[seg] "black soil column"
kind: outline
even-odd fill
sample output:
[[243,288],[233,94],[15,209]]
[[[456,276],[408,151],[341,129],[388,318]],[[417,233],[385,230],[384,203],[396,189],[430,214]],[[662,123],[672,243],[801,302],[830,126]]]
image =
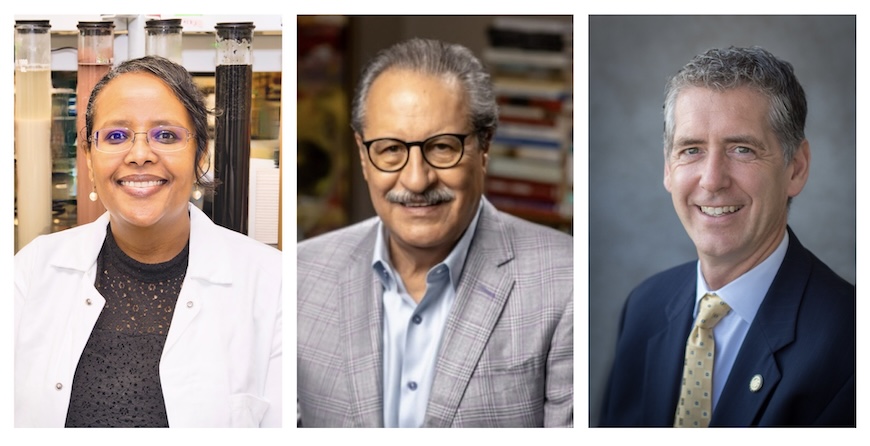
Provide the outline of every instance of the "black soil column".
[[212,218],[215,223],[244,234],[248,232],[248,209],[251,130],[252,88],[252,38],[254,26],[252,22],[243,23],[216,23],[217,57],[216,65],[215,104],[217,114],[215,121],[215,151],[214,156],[215,178],[219,184],[213,200]]

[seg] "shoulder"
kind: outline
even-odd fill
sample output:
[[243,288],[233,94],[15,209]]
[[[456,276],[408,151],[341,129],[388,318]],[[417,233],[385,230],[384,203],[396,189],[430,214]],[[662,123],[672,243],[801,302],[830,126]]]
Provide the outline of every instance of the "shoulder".
[[52,263],[58,262],[61,266],[84,269],[90,261],[95,260],[106,234],[107,219],[102,217],[96,221],[50,234],[39,236],[23,247],[19,251],[15,256],[16,265],[35,262]]
[[845,298],[854,299],[855,295],[855,286],[841,277],[811,252],[807,251],[811,257],[812,265],[812,274],[808,283],[808,291],[814,292],[823,290],[823,294],[830,296],[838,296]]
[[566,233],[553,228],[529,221],[501,211],[496,211],[499,219],[507,226],[511,228],[515,238],[521,239],[530,238],[540,240],[557,245],[570,247],[573,243],[573,237]]
[[811,321],[822,322],[826,321],[834,325],[841,325],[844,330],[846,321],[854,321],[856,310],[856,301],[855,286],[838,275],[820,259],[798,242],[796,237],[792,235],[795,247],[790,246],[780,271],[771,288],[776,287],[777,293],[794,294],[799,290],[792,290],[793,284],[805,282],[803,286],[803,298],[801,314],[807,317]]
[[818,304],[830,307],[839,306],[850,307],[854,311],[855,291],[855,286],[843,279],[807,248],[803,246],[794,233],[789,227],[789,246],[782,264],[771,288],[783,293],[796,294],[801,291],[808,302],[818,301]]
[[534,262],[553,262],[557,264],[564,264],[569,267],[573,266],[573,237],[567,233],[539,224],[528,221],[491,207],[484,209],[483,220],[479,225],[478,230],[493,230],[499,233],[505,243],[511,246],[514,253],[519,261],[528,260]]
[[626,302],[626,311],[634,310],[646,312],[662,308],[679,296],[683,295],[688,290],[693,290],[697,280],[697,261],[691,261],[658,273],[645,279],[632,290]]
[[244,278],[263,277],[269,278],[276,277],[280,281],[282,270],[282,252],[276,248],[261,242],[249,236],[226,228],[213,223],[201,210],[191,207],[190,262],[187,271],[194,276],[206,277],[210,280],[219,282],[230,277]]
[[649,277],[643,281],[635,288],[634,292],[645,292],[655,290],[659,290],[668,291],[678,286],[678,283],[688,280],[694,282],[697,278],[697,260],[690,261],[655,274]]
[[281,251],[274,247],[261,242],[247,235],[216,225],[215,224],[214,229],[216,237],[223,243],[224,243],[232,250],[240,254],[259,256],[264,260],[268,261],[280,257]]
[[373,217],[358,223],[302,241],[297,244],[297,261],[301,266],[307,263],[322,263],[329,259],[346,259],[351,253],[359,251],[362,247],[363,242],[368,241],[374,246],[374,241],[378,224],[378,217]]

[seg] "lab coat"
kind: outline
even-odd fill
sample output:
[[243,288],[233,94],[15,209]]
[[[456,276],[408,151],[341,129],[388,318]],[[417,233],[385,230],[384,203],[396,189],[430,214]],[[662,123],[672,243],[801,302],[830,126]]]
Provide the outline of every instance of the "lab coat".
[[[282,349],[281,252],[236,232],[217,226],[198,208],[190,206],[191,227],[188,269],[179,295],[159,366],[160,378],[170,427],[277,427],[281,425],[282,407]],[[105,301],[94,287],[98,256],[104,240],[109,217],[108,212],[92,223],[35,239],[16,254],[14,265],[15,299],[14,318],[15,358],[15,427],[63,427],[66,420],[73,378],[80,357]]]

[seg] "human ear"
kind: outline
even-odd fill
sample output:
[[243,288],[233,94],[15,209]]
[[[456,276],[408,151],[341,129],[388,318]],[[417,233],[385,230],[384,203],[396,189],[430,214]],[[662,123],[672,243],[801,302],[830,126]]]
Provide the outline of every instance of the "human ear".
[[787,167],[789,171],[788,186],[788,197],[795,197],[800,193],[807,182],[811,158],[810,147],[808,142],[805,138],[801,143],[793,158]]

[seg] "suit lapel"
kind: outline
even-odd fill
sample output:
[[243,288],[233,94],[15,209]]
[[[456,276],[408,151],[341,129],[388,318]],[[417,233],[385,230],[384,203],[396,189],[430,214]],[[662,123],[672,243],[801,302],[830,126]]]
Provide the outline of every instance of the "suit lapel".
[[448,318],[439,351],[434,380],[424,423],[426,427],[450,427],[468,384],[514,285],[514,279],[507,264],[514,257],[511,228],[501,222],[494,207],[484,200],[482,211],[474,239],[471,244],[459,285],[455,302]]
[[339,285],[340,295],[339,313],[344,361],[350,399],[350,425],[357,427],[383,427],[383,388],[382,329],[383,324],[381,299],[383,294],[381,284],[372,272],[371,263],[377,225],[375,225],[370,233],[349,257],[346,274],[342,274]]
[[[759,415],[781,378],[775,355],[780,350],[794,341],[798,312],[812,267],[812,261],[808,253],[789,228],[789,245],[785,258],[758,311],[738,354],[711,420],[711,425],[744,426],[757,424]],[[749,385],[755,376],[761,376],[761,387]]]
[[654,426],[672,426],[680,390],[686,344],[693,320],[696,274],[686,275],[685,281],[674,288],[674,297],[664,309],[665,317],[667,321],[660,332],[650,337],[647,344],[645,361],[648,365],[643,388],[644,396],[643,400],[645,419],[644,424]]

